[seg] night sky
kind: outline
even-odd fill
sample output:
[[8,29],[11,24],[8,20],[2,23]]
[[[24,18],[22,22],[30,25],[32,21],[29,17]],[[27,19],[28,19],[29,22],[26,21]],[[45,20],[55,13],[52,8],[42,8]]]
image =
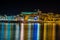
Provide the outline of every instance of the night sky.
[[[48,0],[42,1],[28,1],[30,0],[24,1],[17,1],[19,0],[15,1],[11,1],[7,0],[9,1],[0,1],[0,15],[6,15],[4,14],[9,15],[15,15],[20,14],[20,12],[25,11],[29,12],[28,11],[37,11],[39,9],[44,12],[51,12],[56,13],[60,13],[60,2],[58,1],[46,1]],[[37,10],[35,10],[35,9],[36,9]]]

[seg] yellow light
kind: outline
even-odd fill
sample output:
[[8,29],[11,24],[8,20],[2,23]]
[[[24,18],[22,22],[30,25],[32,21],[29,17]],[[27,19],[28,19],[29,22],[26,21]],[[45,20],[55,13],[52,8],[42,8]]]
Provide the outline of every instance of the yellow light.
[[29,16],[27,14],[25,17],[25,20],[28,20]]

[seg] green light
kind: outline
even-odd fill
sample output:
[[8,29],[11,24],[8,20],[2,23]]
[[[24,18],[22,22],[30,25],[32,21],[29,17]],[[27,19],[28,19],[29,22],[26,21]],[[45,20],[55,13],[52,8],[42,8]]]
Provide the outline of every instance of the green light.
[[22,12],[20,13],[25,15],[28,14],[36,14],[38,12]]

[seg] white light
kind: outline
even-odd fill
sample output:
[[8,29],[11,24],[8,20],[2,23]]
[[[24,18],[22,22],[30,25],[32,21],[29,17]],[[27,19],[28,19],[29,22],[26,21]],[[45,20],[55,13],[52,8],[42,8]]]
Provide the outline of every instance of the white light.
[[24,40],[24,25],[25,24],[21,23],[21,35],[19,36],[21,36],[20,40]]

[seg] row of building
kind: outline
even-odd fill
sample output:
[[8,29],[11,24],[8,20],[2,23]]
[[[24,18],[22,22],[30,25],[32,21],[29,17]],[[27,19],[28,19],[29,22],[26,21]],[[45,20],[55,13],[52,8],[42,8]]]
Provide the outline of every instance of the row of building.
[[[21,14],[14,16],[5,16],[7,15],[3,16],[0,16],[0,40],[60,40],[60,14],[48,13],[44,13],[40,11],[36,12],[21,12]],[[1,21],[2,21],[2,22],[1,23]],[[11,23],[11,21],[12,21],[12,22]]]

